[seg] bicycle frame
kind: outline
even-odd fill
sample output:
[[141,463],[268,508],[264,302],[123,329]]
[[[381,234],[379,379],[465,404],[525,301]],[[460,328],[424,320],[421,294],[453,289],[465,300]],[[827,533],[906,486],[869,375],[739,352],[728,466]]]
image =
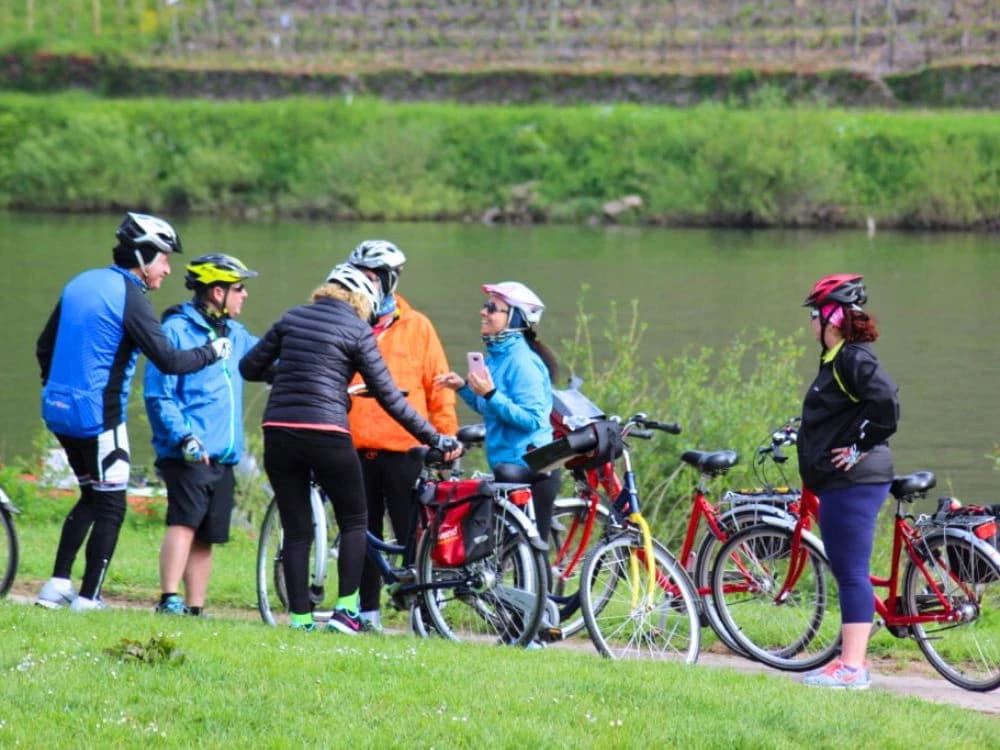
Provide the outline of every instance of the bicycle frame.
[[[624,485],[615,471],[613,462],[609,462],[596,469],[580,470],[580,475],[575,477],[578,487],[577,496],[589,502],[587,517],[583,520],[574,518],[565,540],[553,556],[553,566],[561,570],[559,578],[564,581],[569,580],[574,574],[583,557],[592,537],[601,497],[599,490],[603,490],[604,494],[612,501],[622,493]],[[576,537],[582,523],[583,527],[580,538]],[[571,553],[572,557],[568,563],[563,563]]]
[[[897,498],[893,529],[893,537],[888,576],[869,575],[873,587],[886,590],[887,594],[884,598],[875,593],[874,601],[876,613],[893,635],[905,638],[911,625],[926,623],[948,623],[962,621],[963,615],[943,592],[928,569],[929,555],[921,554],[923,535],[911,522],[912,517],[903,511],[904,498]],[[943,611],[931,614],[901,614],[899,580],[904,551],[907,557],[920,571]],[[812,519],[818,519],[819,499],[812,491],[804,490],[800,515],[794,526],[791,551],[793,561],[785,583],[775,596],[777,605],[787,598],[796,585],[804,567],[807,555],[801,540],[808,531]],[[953,530],[944,532],[965,538],[976,545],[988,550],[986,545],[967,532]],[[951,579],[965,591],[971,594],[970,585],[951,575]],[[822,549],[822,541],[816,540]]]

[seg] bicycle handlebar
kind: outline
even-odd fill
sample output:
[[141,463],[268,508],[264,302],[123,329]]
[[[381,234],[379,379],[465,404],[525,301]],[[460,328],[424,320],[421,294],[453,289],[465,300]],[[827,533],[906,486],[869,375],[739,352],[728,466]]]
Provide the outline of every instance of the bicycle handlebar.
[[[648,418],[645,413],[638,413],[628,420],[624,429],[627,430],[630,426],[634,425],[647,430],[657,430],[676,435],[682,432],[681,426],[675,422],[670,423],[662,422]],[[636,431],[633,430],[628,434],[635,435]]]

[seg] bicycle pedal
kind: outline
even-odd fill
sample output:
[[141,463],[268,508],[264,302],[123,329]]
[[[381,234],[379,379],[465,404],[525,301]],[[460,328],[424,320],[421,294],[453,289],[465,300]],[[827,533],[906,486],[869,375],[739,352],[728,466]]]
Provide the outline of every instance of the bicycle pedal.
[[537,636],[540,641],[548,643],[553,643],[563,640],[563,636],[562,629],[558,627],[542,627],[537,631]]

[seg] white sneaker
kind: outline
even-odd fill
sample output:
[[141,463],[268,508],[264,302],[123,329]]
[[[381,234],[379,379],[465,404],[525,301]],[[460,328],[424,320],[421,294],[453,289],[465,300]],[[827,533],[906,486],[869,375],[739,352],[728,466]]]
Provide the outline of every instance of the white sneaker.
[[52,577],[44,584],[35,601],[36,605],[51,609],[57,609],[69,606],[77,596],[70,580],[66,578],[60,578]]
[[72,611],[83,611],[102,610],[108,607],[101,599],[91,599],[80,596],[76,596],[68,608]]

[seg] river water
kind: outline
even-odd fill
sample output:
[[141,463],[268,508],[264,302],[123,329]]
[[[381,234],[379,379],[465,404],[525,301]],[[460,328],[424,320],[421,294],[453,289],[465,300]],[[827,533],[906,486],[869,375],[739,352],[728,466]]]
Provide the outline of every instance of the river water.
[[[582,285],[590,285],[586,298],[598,324],[613,300],[624,306],[636,298],[649,328],[643,340],[647,361],[679,354],[694,344],[722,348],[742,329],[766,326],[781,334],[798,334],[811,352],[802,364],[803,388],[816,367],[807,315],[799,305],[816,277],[842,271],[864,274],[882,335],[877,347],[882,362],[900,386],[903,421],[893,444],[898,471],[932,468],[938,475],[940,493],[952,492],[971,502],[1000,502],[1000,475],[986,457],[1000,440],[996,303],[1000,281],[1000,243],[996,235],[777,231],[737,231],[569,227],[488,227],[476,224],[341,224],[289,221],[258,223],[196,218],[176,221],[185,247],[184,261],[205,252],[235,253],[262,274],[251,283],[243,321],[259,334],[287,307],[302,302],[357,242],[373,236],[395,240],[410,258],[400,290],[435,321],[453,364],[462,362],[466,351],[478,348],[479,283],[517,279],[531,285],[548,304],[540,333],[552,345],[572,336]],[[39,380],[33,345],[65,282],[78,271],[109,263],[117,215],[83,216],[0,214],[0,294],[4,347],[0,401],[0,461],[28,455],[43,426],[38,415]],[[132,398],[129,423],[137,464],[152,461],[140,398]],[[174,273],[151,298],[157,310],[186,298],[182,263],[174,263]],[[262,394],[254,391],[247,400],[259,411]],[[766,415],[762,428],[784,415]]]

